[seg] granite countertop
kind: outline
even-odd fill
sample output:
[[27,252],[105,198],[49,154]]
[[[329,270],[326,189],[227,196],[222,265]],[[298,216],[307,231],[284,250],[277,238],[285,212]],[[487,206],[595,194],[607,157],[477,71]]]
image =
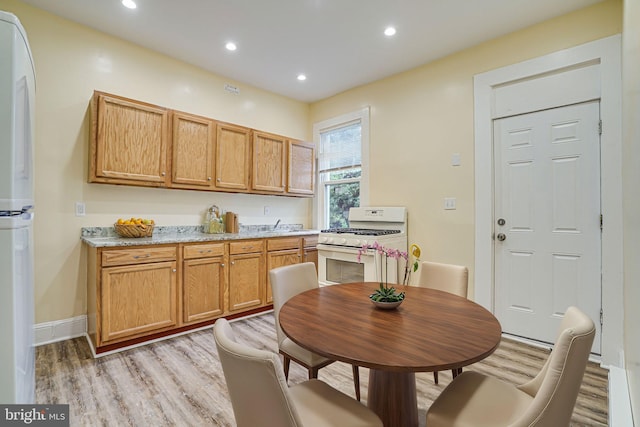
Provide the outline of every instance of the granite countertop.
[[248,226],[240,225],[240,233],[223,233],[215,234],[203,233],[203,226],[155,226],[152,237],[132,238],[124,238],[117,235],[113,227],[86,227],[81,229],[81,240],[91,247],[118,247],[144,245],[153,245],[179,243],[238,240],[257,238],[267,238],[318,234],[320,230],[308,229],[303,229],[301,224],[284,224],[274,230],[272,225],[263,226],[259,225]]

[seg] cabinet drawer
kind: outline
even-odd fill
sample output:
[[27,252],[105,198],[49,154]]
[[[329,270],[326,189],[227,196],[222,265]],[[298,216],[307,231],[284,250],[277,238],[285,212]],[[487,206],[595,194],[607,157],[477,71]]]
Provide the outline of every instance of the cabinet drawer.
[[183,255],[184,259],[190,259],[210,257],[220,256],[224,256],[224,243],[215,243],[217,244],[212,244],[192,245],[184,246],[183,251]]
[[314,235],[312,236],[304,236],[303,239],[303,247],[307,248],[308,247],[316,247],[318,242],[318,235]]
[[127,265],[154,262],[176,260],[177,251],[175,246],[170,247],[154,247],[131,249],[121,249],[106,251],[102,252],[102,267],[108,266]]
[[251,241],[231,242],[229,245],[229,250],[230,254],[252,253],[256,252],[260,252],[264,251],[264,240],[249,240]]
[[268,251],[273,251],[291,249],[300,249],[300,237],[292,237],[290,238],[284,238],[270,239],[267,241],[267,245]]

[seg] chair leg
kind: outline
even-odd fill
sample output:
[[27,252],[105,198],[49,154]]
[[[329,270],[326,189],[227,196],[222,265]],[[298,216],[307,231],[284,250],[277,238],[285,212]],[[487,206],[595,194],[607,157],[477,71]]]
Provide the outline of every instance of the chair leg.
[[308,371],[308,375],[309,379],[317,379],[318,377],[318,368],[309,368]]
[[434,379],[434,383],[437,384],[438,384],[438,371],[434,371],[433,373]]
[[359,402],[361,399],[360,388],[359,371],[359,367],[356,365],[352,365],[353,374],[355,390],[356,398]]
[[287,381],[288,383],[288,377],[290,365],[290,358],[284,355],[283,356],[283,371],[284,369],[285,378]]
[[462,373],[462,368],[455,368],[457,369],[452,369],[452,378],[456,378],[458,375]]

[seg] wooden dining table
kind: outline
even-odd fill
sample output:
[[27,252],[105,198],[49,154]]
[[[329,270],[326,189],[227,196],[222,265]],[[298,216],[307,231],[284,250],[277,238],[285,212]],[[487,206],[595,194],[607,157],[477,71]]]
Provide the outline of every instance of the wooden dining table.
[[489,311],[472,301],[446,292],[413,286],[394,285],[398,291],[405,291],[405,299],[398,308],[389,310],[376,308],[368,297],[380,284],[371,282],[359,282],[322,287],[304,292],[289,299],[280,310],[279,321],[282,329],[287,336],[300,346],[328,358],[370,369],[367,404],[382,420],[385,427],[418,427],[418,412],[415,373],[460,369],[483,359],[493,353],[500,343],[501,327],[498,321]]

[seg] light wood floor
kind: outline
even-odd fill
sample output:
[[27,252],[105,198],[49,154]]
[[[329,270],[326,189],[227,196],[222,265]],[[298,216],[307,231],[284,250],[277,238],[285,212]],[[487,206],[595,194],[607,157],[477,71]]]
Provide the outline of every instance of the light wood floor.
[[[208,329],[96,359],[92,358],[88,345],[83,337],[38,347],[36,363],[36,401],[43,404],[66,403],[70,405],[71,426],[235,426],[234,418],[211,330]],[[504,339],[493,355],[469,368],[519,385],[537,373],[547,356],[547,351]],[[607,371],[593,363],[589,363],[572,420],[572,426],[607,426]],[[254,347],[277,351],[273,313],[232,322],[232,326],[239,339]],[[425,413],[431,403],[451,380],[451,372],[440,372],[440,385],[434,385],[432,373],[420,373],[416,375],[420,421],[422,427],[425,423]],[[349,395],[354,396],[351,366],[337,362],[320,370],[319,378]],[[290,384],[306,380],[306,371],[292,363],[289,380]],[[363,404],[367,397],[368,369],[360,368],[362,398]]]

